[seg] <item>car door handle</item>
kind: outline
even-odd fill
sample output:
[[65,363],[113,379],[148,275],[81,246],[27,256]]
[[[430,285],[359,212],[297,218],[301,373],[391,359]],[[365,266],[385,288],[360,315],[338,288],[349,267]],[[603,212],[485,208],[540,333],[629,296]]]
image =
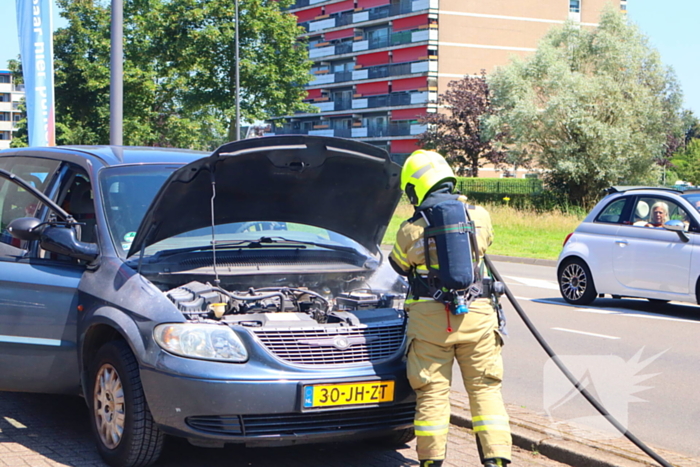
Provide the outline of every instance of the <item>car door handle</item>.
[[628,244],[628,242],[627,240],[619,239],[614,242],[617,243],[619,245],[623,246]]

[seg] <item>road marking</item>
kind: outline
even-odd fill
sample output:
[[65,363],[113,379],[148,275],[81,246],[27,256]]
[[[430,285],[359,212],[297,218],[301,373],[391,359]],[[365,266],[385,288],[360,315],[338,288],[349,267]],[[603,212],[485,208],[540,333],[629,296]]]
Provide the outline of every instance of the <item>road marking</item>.
[[563,328],[562,328],[555,327],[550,329],[561,331],[590,336],[616,340],[621,338],[619,337],[611,336],[593,333],[591,333],[580,331]]
[[9,417],[3,417],[6,422],[7,422],[15,428],[18,429],[26,429],[27,427],[21,423],[14,419]]
[[517,277],[511,276],[503,276],[504,278],[509,280],[518,282],[522,285],[530,287],[541,288],[551,290],[559,290],[558,284],[554,281],[538,279]]
[[[515,297],[518,300],[530,301],[536,303],[541,303],[562,306],[572,309],[577,312],[598,314],[615,315],[625,317],[652,319],[677,322],[700,324],[700,321],[690,318],[676,318],[653,313],[619,308],[584,308],[575,306],[562,301],[535,298]],[[680,306],[693,306],[687,303],[676,302],[670,302]]]

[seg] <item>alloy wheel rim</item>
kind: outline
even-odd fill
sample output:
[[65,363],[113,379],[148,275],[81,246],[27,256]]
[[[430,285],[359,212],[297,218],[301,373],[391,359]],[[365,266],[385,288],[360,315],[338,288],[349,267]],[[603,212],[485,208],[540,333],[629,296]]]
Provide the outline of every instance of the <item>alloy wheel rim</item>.
[[117,370],[111,365],[106,363],[100,367],[96,378],[93,399],[93,409],[98,433],[102,442],[107,448],[112,449],[116,448],[119,444],[123,435],[125,423],[125,402],[123,386]]
[[562,273],[561,280],[561,290],[567,299],[574,300],[580,299],[585,292],[587,287],[587,275],[583,268],[578,264],[573,263],[567,266]]

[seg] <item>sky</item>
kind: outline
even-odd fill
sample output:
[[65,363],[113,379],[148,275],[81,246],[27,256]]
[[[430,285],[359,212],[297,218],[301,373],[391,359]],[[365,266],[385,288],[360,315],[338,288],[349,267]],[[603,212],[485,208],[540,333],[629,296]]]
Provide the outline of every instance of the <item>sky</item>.
[[[700,58],[700,37],[695,29],[700,13],[700,0],[628,0],[628,14],[630,18],[650,40],[651,45],[660,52],[664,64],[674,69],[684,94],[684,108],[691,110],[700,118]],[[0,0],[0,69],[7,69],[7,60],[18,57],[19,49],[16,22],[15,0]],[[65,21],[59,18],[54,6],[54,27],[65,26]]]

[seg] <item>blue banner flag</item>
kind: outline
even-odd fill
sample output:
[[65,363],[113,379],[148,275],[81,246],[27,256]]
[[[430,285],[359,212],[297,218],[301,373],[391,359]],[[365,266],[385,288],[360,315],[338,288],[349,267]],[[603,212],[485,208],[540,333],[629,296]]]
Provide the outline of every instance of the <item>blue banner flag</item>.
[[53,33],[51,9],[53,0],[16,0],[19,41],[26,97],[29,146],[55,146],[54,90],[53,61]]

